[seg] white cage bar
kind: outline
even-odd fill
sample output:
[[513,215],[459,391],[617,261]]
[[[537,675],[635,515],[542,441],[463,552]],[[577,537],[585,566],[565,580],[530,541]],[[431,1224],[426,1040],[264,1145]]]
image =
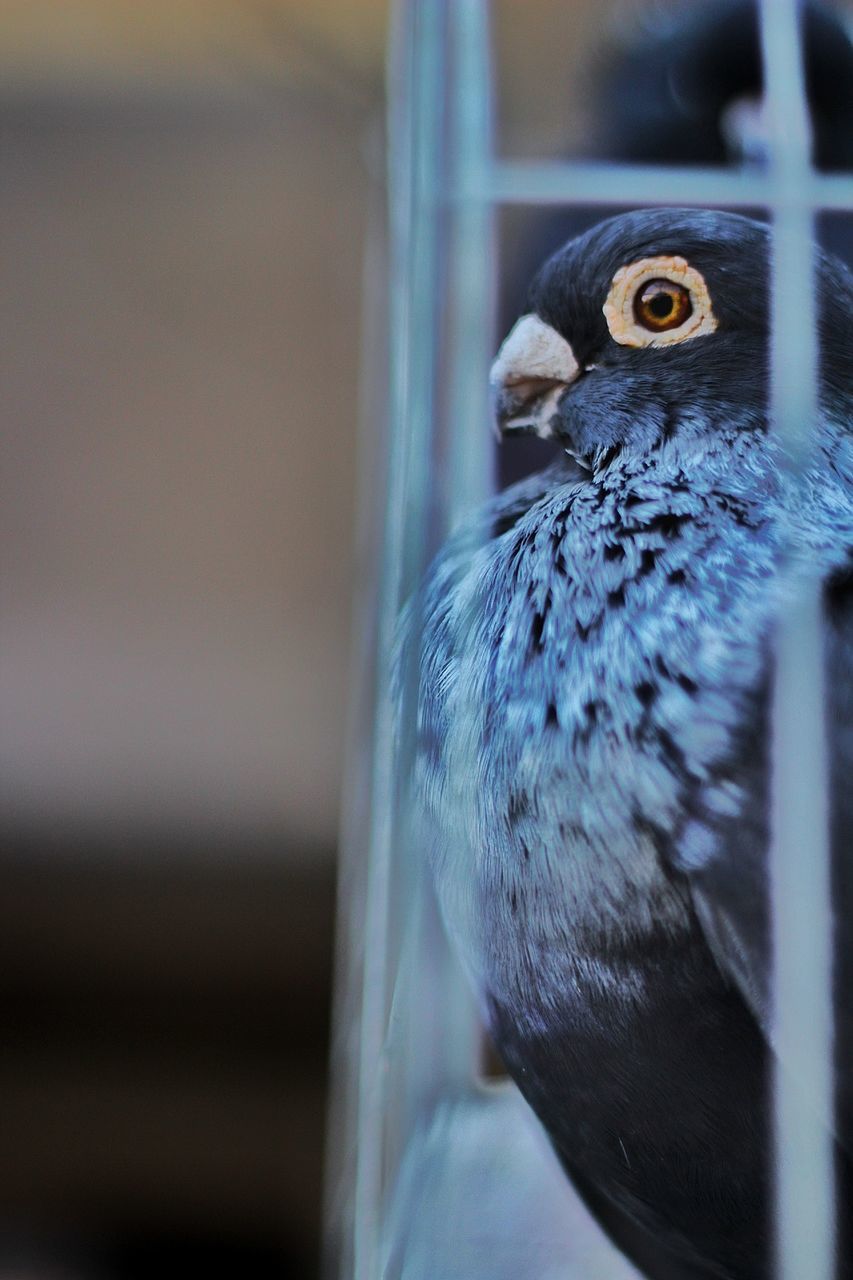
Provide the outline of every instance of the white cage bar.
[[[823,676],[822,591],[807,566],[788,561],[794,604],[778,631],[773,706],[773,762],[770,881],[773,930],[773,1025],[780,1064],[774,1075],[776,1181],[776,1274],[780,1280],[809,1276],[819,1280],[833,1280],[835,1235],[832,1119],[834,1108],[832,1001],[832,925]],[[815,206],[792,198],[812,181],[811,138],[798,7],[794,0],[763,0],[761,25],[766,103],[770,138],[769,169],[777,194],[770,206],[774,226],[771,304],[771,417],[795,477],[805,474],[817,409],[817,309],[815,299],[813,249]],[[790,306],[799,308],[799,325],[795,325]]]
[[[396,617],[433,552],[460,512],[479,503],[491,488],[486,377],[494,343],[493,214],[498,205],[694,205],[768,210],[774,223],[772,413],[795,474],[805,466],[816,399],[816,350],[802,336],[813,333],[812,236],[816,212],[853,210],[853,177],[817,173],[811,166],[797,0],[759,0],[770,145],[765,167],[740,170],[504,160],[492,154],[489,6],[486,0],[397,0],[389,75],[390,384],[385,433],[385,522],[378,582],[375,662],[365,676],[372,695],[351,742],[349,803],[344,812],[339,955],[337,1104],[331,1133],[329,1273],[346,1280],[390,1280],[422,1274],[389,1258],[386,1222],[413,1128],[426,1103],[477,1094],[477,1023],[467,990],[443,937],[401,795],[407,750],[394,747],[388,685]],[[788,569],[799,604],[780,631],[774,706],[773,852],[771,862],[776,1040],[797,1057],[797,1072],[823,1116],[832,1111],[831,940],[819,593],[798,563]],[[832,1280],[833,1194],[831,1145],[781,1076],[777,1081],[777,1274],[780,1280]],[[376,503],[375,488],[361,500]]]

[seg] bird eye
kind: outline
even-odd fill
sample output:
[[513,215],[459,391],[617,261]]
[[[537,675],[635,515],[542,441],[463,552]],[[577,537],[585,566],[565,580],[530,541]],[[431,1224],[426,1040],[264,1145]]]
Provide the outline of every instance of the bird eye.
[[672,345],[700,335],[714,332],[717,326],[708,289],[702,274],[681,257],[662,255],[657,257],[638,260],[621,267],[614,275],[603,310],[611,336],[620,345],[635,347]]
[[635,293],[633,310],[636,321],[650,331],[657,333],[678,328],[693,312],[689,289],[671,280],[660,278],[648,281]]

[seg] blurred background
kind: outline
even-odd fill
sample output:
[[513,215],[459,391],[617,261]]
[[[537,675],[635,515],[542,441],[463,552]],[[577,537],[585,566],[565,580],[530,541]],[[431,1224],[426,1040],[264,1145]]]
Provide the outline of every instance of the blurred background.
[[[385,281],[364,247],[383,240],[383,69],[389,12],[383,0],[0,0],[0,290],[3,441],[0,606],[0,1277],[146,1277],[170,1272],[311,1278],[318,1268],[337,830],[352,602],[367,567],[354,551],[361,338],[380,309]],[[502,147],[507,153],[546,156],[565,152],[709,162],[744,159],[752,132],[725,134],[717,96],[685,102],[686,86],[700,83],[691,43],[707,0],[635,3],[595,0],[507,0],[494,6]],[[517,211],[502,220],[509,312],[517,280],[577,223]],[[840,52],[841,100],[825,110],[849,151],[851,86],[844,42],[834,27],[827,48]],[[749,59],[724,101],[750,97]],[[664,125],[681,112],[691,122],[674,139]],[[638,100],[653,108],[636,142]],[[745,29],[752,6],[725,4]]]
[[350,607],[362,256],[370,188],[380,180],[385,5],[274,0],[4,0],[0,5],[0,203],[3,424],[0,763],[0,1276],[146,1276],[166,1273],[304,1277],[317,1273],[338,798]]

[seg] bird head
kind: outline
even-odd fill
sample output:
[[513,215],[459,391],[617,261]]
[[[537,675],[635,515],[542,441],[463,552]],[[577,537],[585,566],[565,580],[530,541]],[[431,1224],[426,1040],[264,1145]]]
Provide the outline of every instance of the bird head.
[[[491,382],[498,430],[502,435],[531,434],[553,439],[588,466],[626,446],[643,455],[671,439],[721,436],[728,431],[764,433],[767,423],[769,348],[770,233],[767,225],[733,214],[701,210],[666,209],[637,211],[609,219],[567,244],[546,262],[531,286],[527,310],[508,335],[492,367]],[[853,385],[853,281],[841,262],[818,253],[816,262],[823,395],[849,396]]]

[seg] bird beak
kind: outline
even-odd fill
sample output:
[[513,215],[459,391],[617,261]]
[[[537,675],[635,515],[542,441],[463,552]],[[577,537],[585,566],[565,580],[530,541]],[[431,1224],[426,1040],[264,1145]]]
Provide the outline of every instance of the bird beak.
[[577,379],[580,368],[569,343],[549,325],[532,313],[520,318],[505,340],[491,368],[490,383],[497,435],[535,434],[545,439],[555,436],[554,422],[560,400],[569,385]]

